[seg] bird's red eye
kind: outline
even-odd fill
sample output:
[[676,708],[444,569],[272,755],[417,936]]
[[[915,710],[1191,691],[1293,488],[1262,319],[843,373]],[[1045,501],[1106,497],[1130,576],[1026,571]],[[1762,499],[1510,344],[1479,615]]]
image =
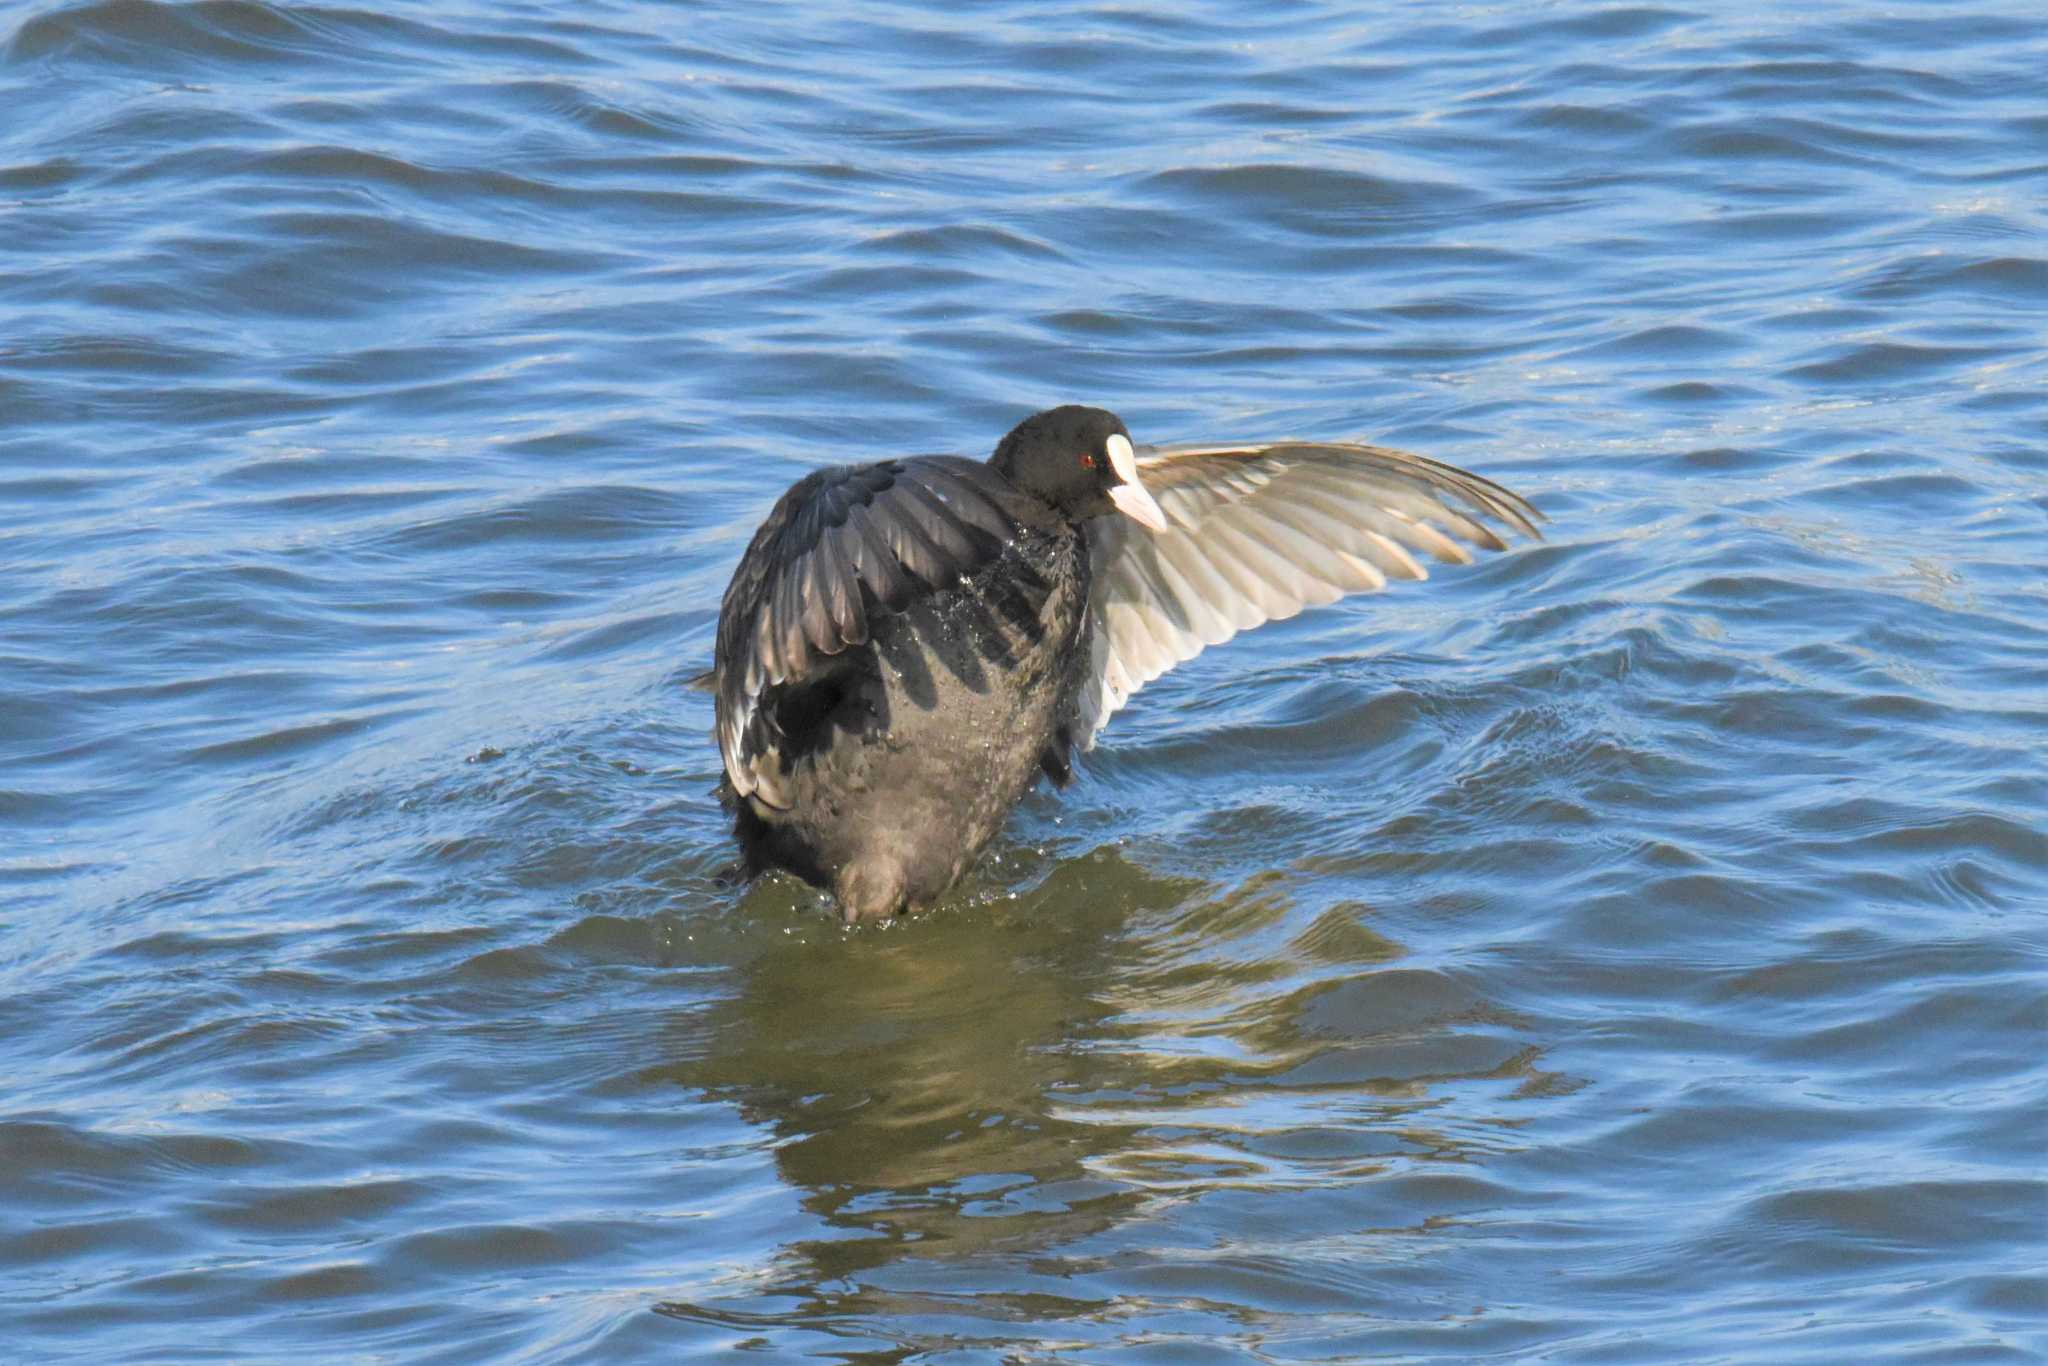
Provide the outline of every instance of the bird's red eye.
[[1095,463],[1095,458],[1087,452],[1080,453],[1078,464],[1085,468],[1093,467]]

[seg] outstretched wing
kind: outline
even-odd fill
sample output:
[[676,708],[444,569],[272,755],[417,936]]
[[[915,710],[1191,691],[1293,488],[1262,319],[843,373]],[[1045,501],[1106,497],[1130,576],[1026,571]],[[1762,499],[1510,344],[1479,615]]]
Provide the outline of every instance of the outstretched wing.
[[1093,583],[1092,673],[1078,697],[1079,731],[1086,745],[1129,696],[1164,671],[1239,632],[1354,592],[1382,588],[1389,578],[1423,579],[1428,574],[1413,552],[1421,551],[1445,562],[1470,563],[1469,544],[1499,551],[1507,547],[1487,519],[1539,540],[1541,514],[1523,498],[1477,475],[1418,455],[1376,446],[1283,441],[1253,444],[1192,443],[1138,448],[1138,473],[1168,518],[1168,529],[1155,535],[1120,517],[1098,518],[1089,528]]
[[736,793],[787,806],[779,766],[762,762],[778,739],[760,702],[770,688],[804,678],[846,649],[867,642],[871,616],[898,611],[925,595],[956,583],[996,558],[1017,530],[1013,491],[982,464],[957,457],[934,456],[817,470],[792,486],[765,519],[741,560],[722,602],[716,646],[716,728],[726,774]]

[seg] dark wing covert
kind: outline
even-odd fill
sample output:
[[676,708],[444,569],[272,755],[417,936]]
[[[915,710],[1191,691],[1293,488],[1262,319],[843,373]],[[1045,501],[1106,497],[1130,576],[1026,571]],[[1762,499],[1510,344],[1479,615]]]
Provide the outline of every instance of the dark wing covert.
[[982,463],[958,457],[930,456],[818,470],[795,483],[776,504],[748,546],[723,600],[716,645],[716,728],[727,777],[738,795],[785,807],[790,803],[779,764],[761,762],[776,746],[772,716],[759,705],[768,689],[802,679],[837,654],[868,641],[872,616],[896,612],[936,590],[951,586],[996,558],[1017,530],[1015,491]]

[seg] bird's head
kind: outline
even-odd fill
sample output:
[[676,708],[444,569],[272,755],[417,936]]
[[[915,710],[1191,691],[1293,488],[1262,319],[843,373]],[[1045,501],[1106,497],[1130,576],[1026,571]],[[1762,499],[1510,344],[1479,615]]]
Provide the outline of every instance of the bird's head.
[[1074,522],[1119,512],[1155,532],[1166,530],[1167,522],[1159,506],[1140,480],[1133,443],[1124,422],[1108,410],[1078,405],[1066,405],[1037,413],[1023,421],[999,442],[989,464],[1020,488],[1047,500]]

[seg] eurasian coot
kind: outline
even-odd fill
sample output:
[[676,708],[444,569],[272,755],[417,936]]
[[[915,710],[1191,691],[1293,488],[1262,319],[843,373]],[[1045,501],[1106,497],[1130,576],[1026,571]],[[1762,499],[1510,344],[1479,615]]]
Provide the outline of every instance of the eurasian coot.
[[1089,748],[1108,717],[1146,681],[1237,632],[1393,579],[1426,577],[1412,551],[1469,563],[1467,545],[1506,548],[1482,517],[1534,537],[1540,514],[1522,498],[1478,476],[1420,456],[1376,446],[1295,441],[1135,446],[1123,421],[1104,409],[1070,405],[1035,414],[1006,435],[987,462],[932,455],[816,470],[788,489],[753,537],[723,598],[711,686],[725,774],[719,795],[731,810],[747,876],[780,867],[832,892],[849,922],[929,905],[963,874],[1041,773],[1065,786],[1075,748]]

